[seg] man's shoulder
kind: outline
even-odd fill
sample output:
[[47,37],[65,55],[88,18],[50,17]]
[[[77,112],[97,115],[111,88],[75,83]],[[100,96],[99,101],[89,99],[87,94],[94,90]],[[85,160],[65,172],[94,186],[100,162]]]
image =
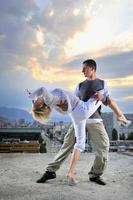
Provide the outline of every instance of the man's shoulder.
[[80,88],[82,84],[83,85],[87,83],[87,79],[83,81],[78,84],[79,89]]
[[104,83],[105,80],[98,78],[96,78],[96,80],[101,81],[103,81]]
[[98,78],[96,78],[96,79],[92,81],[93,80],[87,80],[87,79],[79,83],[78,86],[79,87],[82,85],[87,85],[85,84],[89,85],[88,84],[93,82],[94,84],[94,82],[97,83],[102,83],[104,86],[105,80]]

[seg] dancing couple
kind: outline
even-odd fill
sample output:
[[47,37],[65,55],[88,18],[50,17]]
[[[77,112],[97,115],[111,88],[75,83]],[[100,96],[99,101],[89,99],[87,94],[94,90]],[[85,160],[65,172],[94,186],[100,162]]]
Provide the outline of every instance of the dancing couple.
[[58,153],[53,162],[49,164],[44,175],[36,182],[43,183],[50,179],[56,178],[56,170],[58,170],[60,166],[70,153],[73,148],[70,164],[67,174],[67,177],[69,185],[75,185],[76,181],[74,175],[74,171],[81,152],[85,150],[86,132],[86,126],[97,153],[94,163],[89,173],[90,181],[103,185],[107,184],[101,179],[101,175],[102,175],[106,166],[109,148],[109,140],[101,118],[100,113],[101,104],[109,105],[112,110],[116,113],[118,121],[126,125],[129,123],[119,108],[114,100],[109,95],[106,83],[103,80],[96,78],[96,62],[90,59],[83,62],[83,69],[82,71],[87,78],[84,82],[80,83],[76,89],[76,93],[74,94],[64,90],[60,89],[55,89],[50,92],[44,86],[38,89],[29,95],[32,100],[33,104],[32,111],[33,118],[43,124],[50,116],[51,111],[54,109],[59,112],[63,114],[68,114],[72,120],[73,126],[71,126],[66,136],[65,135],[64,143]]

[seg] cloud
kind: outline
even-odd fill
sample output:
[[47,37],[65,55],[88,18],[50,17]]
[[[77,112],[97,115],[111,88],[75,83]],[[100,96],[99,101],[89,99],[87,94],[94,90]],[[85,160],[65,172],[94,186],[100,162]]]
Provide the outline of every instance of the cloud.
[[97,72],[98,76],[104,79],[108,79],[119,78],[130,76],[132,72],[133,62],[133,51],[124,52],[120,53],[113,53],[108,55],[107,49],[106,52],[106,56],[105,54],[97,55],[99,56],[90,53],[81,55],[71,58],[70,62],[66,62],[63,67],[70,68],[80,69],[81,72],[81,63],[85,60],[90,58],[96,60],[97,64]]
[[60,66],[56,66],[51,63],[50,65],[47,65],[44,67],[43,68],[36,57],[32,57],[28,60],[27,65],[28,67],[31,72],[34,79],[37,80],[41,80],[43,82],[51,84],[50,83],[58,84],[58,83],[62,85],[66,85],[67,88],[72,89],[74,84],[75,83],[81,81],[82,76],[81,75],[79,71],[75,69],[65,69]]
[[132,57],[133,55],[133,51],[131,51],[122,53],[117,54],[113,54],[108,56],[99,57],[96,59],[98,64],[98,72],[103,78],[107,78],[109,79],[119,77],[125,77],[131,75],[132,71],[133,61]]
[[64,47],[67,40],[72,37],[78,31],[84,31],[86,24],[89,20],[89,17],[85,15],[91,4],[91,0],[87,1],[78,0],[76,2],[68,0],[66,1],[53,0],[42,3],[46,6],[41,6],[41,9],[39,8],[37,2],[33,0],[26,1],[20,0],[21,1],[13,0],[8,1],[6,0],[1,2],[0,9],[0,24],[1,22],[0,31],[0,51],[2,56],[2,60],[0,64],[0,68],[3,70],[10,69],[14,70],[16,65],[20,65],[26,67],[27,60],[31,57],[35,57],[37,56],[40,61],[46,58],[49,63],[51,59],[61,65],[67,59],[65,54]]
[[126,96],[122,97],[122,99],[127,100],[133,100],[133,95],[129,96],[124,97]]
[[[45,29],[46,31],[55,35],[58,36],[59,40],[61,39],[62,41],[68,39],[66,38],[72,37],[75,33],[77,31],[82,30],[80,31],[84,30],[87,20],[85,14],[91,2],[90,0],[88,1],[77,0],[76,2],[74,1],[67,0],[65,1],[55,0],[51,0],[40,14],[41,15],[35,16],[34,16],[31,22],[34,25],[39,25]],[[75,10],[77,12],[78,9],[78,13],[75,17]]]
[[[73,90],[78,83],[85,79],[81,71],[81,63],[86,59],[91,57],[97,60],[98,66],[98,76],[104,79],[107,79],[109,86],[115,97],[119,94],[120,98],[126,101],[131,101],[132,75],[131,77],[133,62],[133,50],[131,15],[132,17],[132,7],[128,0],[124,2],[119,3],[115,1],[111,2],[96,0],[80,0],[74,1],[68,0],[64,1],[56,0],[45,0],[47,1],[30,0],[26,1],[22,0],[5,0],[0,3],[0,72],[0,90],[2,94],[7,95],[10,101],[11,94],[19,94],[19,90],[22,92],[25,87],[36,88],[44,84],[49,88],[60,87]],[[70,51],[73,46],[74,37],[77,37],[77,46],[74,50],[74,55],[71,54],[68,56],[66,49],[68,43],[70,40]],[[97,44],[103,44],[98,48],[93,48]],[[125,95],[122,96],[123,88],[125,89]],[[3,84],[6,92],[3,91]],[[10,96],[8,91],[10,88]],[[12,96],[12,102],[14,97],[16,96]],[[108,13],[112,13],[113,9],[113,15]]]
[[120,77],[110,79],[108,80],[106,79],[108,83],[109,86],[111,87],[115,87],[119,88],[120,87],[127,86],[128,88],[128,86],[132,87],[133,85],[133,75],[128,75],[130,76],[124,77],[118,78]]
[[33,0],[26,1],[20,0],[21,1],[13,0],[9,0],[11,1],[4,0],[6,1],[1,1],[0,6],[0,25],[1,23],[0,30],[0,49],[1,57],[0,68],[4,71],[8,69],[13,70],[17,64],[20,64],[25,65],[25,61],[27,57],[31,54],[33,54],[32,46],[31,44],[36,42],[37,41],[36,34],[35,30],[27,23],[27,18],[28,18],[32,17],[33,13],[37,12],[39,9],[36,5]]
[[35,28],[40,26],[43,31],[43,33],[45,38],[45,42],[43,46],[44,50],[47,51],[49,55],[49,60],[52,56],[53,59],[60,60],[60,55],[65,58],[66,56],[64,49],[65,46],[68,39],[73,37],[76,33],[77,32],[81,32],[85,30],[86,24],[88,24],[90,17],[86,15],[86,11],[87,13],[91,4],[91,0],[87,1],[78,0],[77,2],[68,0],[64,1],[55,0],[51,0],[47,5],[42,12],[38,13],[35,14],[30,21],[30,24]]
[[67,41],[67,44],[65,48],[66,52],[69,56],[74,55],[78,55],[83,53],[100,51],[102,48],[107,49],[108,47],[108,52],[113,49],[118,52],[127,51],[129,51],[133,49],[133,36],[133,25],[130,23],[133,19],[133,2],[129,0],[121,2],[112,1],[109,2],[104,0],[95,0],[97,1],[92,1],[89,12],[90,20],[85,29],[83,32],[78,32],[71,38]]

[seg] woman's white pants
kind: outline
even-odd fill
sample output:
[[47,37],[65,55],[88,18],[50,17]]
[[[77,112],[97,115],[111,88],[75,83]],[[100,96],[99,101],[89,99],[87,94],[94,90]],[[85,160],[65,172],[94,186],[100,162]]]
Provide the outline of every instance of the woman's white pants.
[[85,130],[86,128],[86,121],[98,108],[101,104],[102,103],[101,101],[95,102],[97,101],[92,98],[86,102],[80,101],[76,107],[69,115],[71,118],[74,126],[75,132],[76,142],[74,148],[75,148],[82,152],[83,151],[85,150],[86,132]]

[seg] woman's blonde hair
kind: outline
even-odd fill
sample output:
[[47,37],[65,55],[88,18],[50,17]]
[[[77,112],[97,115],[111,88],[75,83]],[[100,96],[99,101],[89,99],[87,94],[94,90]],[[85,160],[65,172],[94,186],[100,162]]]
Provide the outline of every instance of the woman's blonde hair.
[[50,117],[51,111],[50,107],[49,107],[45,104],[41,107],[40,108],[36,107],[33,103],[32,114],[33,118],[37,121],[41,123],[43,123],[49,119]]

